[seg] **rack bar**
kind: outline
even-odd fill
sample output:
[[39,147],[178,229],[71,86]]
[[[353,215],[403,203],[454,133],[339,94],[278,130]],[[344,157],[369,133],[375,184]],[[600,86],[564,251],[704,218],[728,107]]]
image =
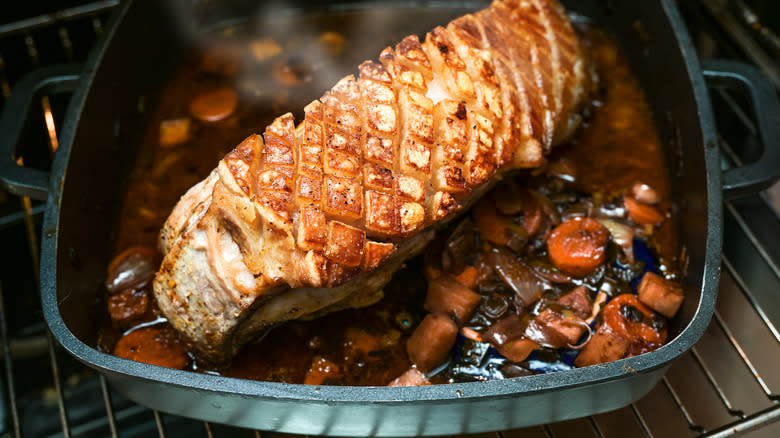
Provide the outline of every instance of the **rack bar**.
[[716,381],[709,367],[702,358],[695,346],[691,350],[691,354],[709,382],[715,390],[717,394],[731,415],[738,416],[744,416],[744,414],[741,410],[735,409],[730,401]]
[[108,389],[105,377],[101,374],[99,377],[102,395],[106,409],[106,413],[108,421],[108,423],[112,438],[117,438],[118,436],[117,428],[116,423],[116,417],[113,406],[109,390]]
[[21,429],[21,425],[18,412],[12,359],[10,354],[9,347],[5,307],[2,286],[0,281],[0,342],[2,342],[2,349],[5,365],[6,380],[8,399],[10,406],[12,417],[14,432],[14,436],[18,438],[22,436]]
[[689,426],[693,430],[701,430],[700,426],[696,424],[687,409],[682,402],[679,396],[672,386],[669,382],[666,376],[662,377],[662,381],[683,415]]
[[588,419],[596,434],[598,438],[605,438],[605,436],[603,432],[599,426],[595,418],[596,417],[590,416]]
[[739,435],[777,421],[780,420],[780,405],[776,405],[748,416],[741,420],[726,425],[702,435],[700,438],[724,438]]
[[775,63],[747,32],[745,28],[734,18],[733,14],[726,10],[726,2],[722,0],[718,1],[706,0],[700,0],[700,4],[704,6],[722,27],[734,40],[751,60],[760,66],[762,70],[773,83],[780,88],[780,72]]
[[644,433],[647,438],[653,438],[653,435],[643,417],[638,410],[634,402],[630,406],[630,407],[642,429]]
[[66,55],[66,59],[70,62],[74,62],[73,49],[73,44],[68,31],[67,27],[61,25],[58,30],[59,39],[64,51]]
[[159,437],[161,438],[165,438],[168,436],[167,435],[164,423],[161,415],[158,410],[154,410],[153,413]]
[[724,332],[725,335],[744,363],[747,366],[754,378],[768,397],[772,398],[772,392],[761,377],[749,358],[747,356],[742,348],[734,337],[731,331],[720,316],[717,310],[715,310],[714,315],[715,320]]
[[56,12],[26,19],[10,23],[0,25],[0,38],[46,26],[51,25],[60,21],[71,20],[81,17],[100,13],[106,11],[119,4],[119,0],[102,0],[66,9]]

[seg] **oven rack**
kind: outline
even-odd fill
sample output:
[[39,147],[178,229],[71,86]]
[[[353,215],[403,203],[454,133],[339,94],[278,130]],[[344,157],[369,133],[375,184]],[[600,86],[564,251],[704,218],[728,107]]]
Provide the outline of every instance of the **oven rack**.
[[[722,437],[743,435],[755,438],[780,436],[780,324],[780,248],[775,237],[780,229],[780,220],[764,194],[726,203],[724,211],[724,246],[721,287],[714,317],[702,340],[673,364],[664,378],[647,396],[626,408],[585,418],[529,428],[473,435],[477,437],[509,438],[516,437]],[[0,381],[5,402],[0,413],[1,436],[102,436],[204,436],[208,437],[231,436],[279,437],[284,434],[245,430],[173,416],[135,405],[110,388],[103,377],[74,361],[57,345],[43,323],[37,287],[42,204],[0,191],[0,238],[4,254],[28,254],[13,258],[19,266],[0,272],[0,357],[3,362]],[[88,3],[0,25],[0,108],[21,74],[51,62],[82,62],[88,48],[102,31],[108,15],[118,0],[107,0]],[[733,146],[751,141],[756,129],[736,98],[721,90],[711,90],[718,119],[737,120],[719,133],[726,161],[739,161],[741,156]],[[41,150],[56,151],[57,130],[63,108],[45,96],[41,100],[37,141]],[[705,14],[718,15],[708,6],[684,10],[694,31],[729,37],[720,25],[707,22]],[[20,281],[16,276],[31,277]]]

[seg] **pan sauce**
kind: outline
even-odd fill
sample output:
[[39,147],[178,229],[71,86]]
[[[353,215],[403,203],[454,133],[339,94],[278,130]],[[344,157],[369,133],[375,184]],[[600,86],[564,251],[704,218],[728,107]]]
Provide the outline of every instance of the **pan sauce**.
[[[358,37],[368,20],[361,20],[361,14],[378,14],[367,11],[305,18],[312,33],[290,35],[283,29],[301,29],[300,23],[289,23],[261,31],[259,37],[245,38],[236,29],[228,28],[182,63],[162,90],[130,176],[120,218],[116,242],[117,253],[134,246],[155,247],[159,229],[178,197],[209,173],[219,159],[251,132],[258,132],[276,116],[290,110],[299,118],[302,107],[365,59],[375,58],[377,50],[420,28],[426,29],[460,14],[463,10],[421,10],[413,29],[408,28],[407,16],[384,10],[387,27],[379,41]],[[421,258],[410,260],[385,289],[385,299],[367,308],[338,312],[313,321],[288,323],[268,332],[261,340],[244,348],[226,370],[199,362],[195,356],[186,352],[186,368],[251,379],[303,383],[355,385],[384,385],[410,368],[405,342],[424,315],[422,307],[426,289]],[[583,29],[600,77],[601,89],[583,130],[571,144],[556,147],[550,162],[563,163],[577,176],[570,189],[602,197],[623,192],[640,180],[661,194],[660,210],[670,211],[669,190],[664,159],[650,113],[638,85],[613,42],[595,30]],[[101,348],[112,352],[122,332],[147,330],[149,321],[157,321],[158,313],[151,302],[124,323],[110,322],[101,331]],[[647,242],[665,260],[673,260],[676,250],[672,222],[667,218]],[[217,98],[215,114],[206,114],[191,102],[226,89],[237,91],[233,108]],[[162,322],[150,326],[159,328],[153,337],[178,349],[182,341]],[[442,370],[431,380],[436,383],[470,378],[453,374],[451,370]],[[503,374],[507,377],[531,373],[522,363]],[[542,184],[542,180],[524,174],[519,177],[528,184]],[[667,274],[673,277],[676,263],[662,262]],[[133,296],[152,296],[144,289],[132,292]],[[541,357],[555,363],[558,357]]]

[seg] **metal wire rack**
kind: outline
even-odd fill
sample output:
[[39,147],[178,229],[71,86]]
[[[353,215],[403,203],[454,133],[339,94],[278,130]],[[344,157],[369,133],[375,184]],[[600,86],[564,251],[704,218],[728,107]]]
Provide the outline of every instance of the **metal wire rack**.
[[[755,438],[780,436],[780,311],[780,248],[775,237],[780,229],[780,218],[767,201],[768,193],[725,204],[725,226],[722,281],[715,316],[701,341],[672,365],[665,377],[645,398],[623,409],[586,418],[530,428],[477,435],[481,437],[642,437],[721,437],[743,435]],[[29,253],[29,257],[15,256],[17,264],[0,271],[0,338],[4,371],[0,380],[5,401],[0,412],[1,436],[124,436],[274,436],[278,434],[238,429],[164,414],[134,404],[112,390],[102,377],[86,369],[60,350],[44,326],[37,296],[41,205],[0,191],[0,240],[5,255]],[[48,63],[81,61],[103,28],[108,13],[118,0],[103,0],[0,25],[0,104],[8,97],[13,83],[26,71]],[[718,89],[711,92],[719,120],[728,120],[729,129],[719,131],[726,160],[738,162],[744,158],[733,145],[751,144],[755,128],[736,98]],[[57,149],[58,112],[65,107],[43,96],[40,108],[41,141],[50,154]],[[705,32],[729,35],[715,23],[703,27],[696,21],[704,14],[717,15],[708,7],[684,9],[696,37]],[[58,56],[50,57],[51,50],[58,50]]]

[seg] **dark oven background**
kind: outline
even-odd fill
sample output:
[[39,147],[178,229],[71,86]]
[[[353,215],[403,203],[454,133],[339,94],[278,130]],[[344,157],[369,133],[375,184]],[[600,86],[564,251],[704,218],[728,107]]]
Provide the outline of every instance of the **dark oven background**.
[[[764,194],[726,203],[722,281],[715,317],[699,344],[673,364],[666,376],[646,397],[626,408],[597,416],[526,429],[483,434],[492,437],[642,437],[727,436],[780,437],[780,352],[780,247],[778,243],[780,187],[775,186]],[[102,378],[67,355],[51,340],[42,318],[37,285],[43,203],[12,195],[0,189],[0,393],[0,431],[3,436],[45,437],[50,436],[170,436],[272,436],[276,434],[237,429],[161,414],[136,405],[111,390]],[[0,22],[0,109],[14,85],[25,73],[51,64],[83,62],[97,37],[102,33],[118,0],[70,1],[15,2],[15,8],[4,8]],[[780,89],[780,2],[772,0],[682,0],[679,5],[701,57],[737,58],[759,66]],[[755,137],[755,127],[741,96],[713,89],[711,93],[718,126],[724,166],[754,160],[762,151]],[[21,160],[28,166],[47,170],[55,149],[69,95],[43,96],[36,104],[23,134]]]

